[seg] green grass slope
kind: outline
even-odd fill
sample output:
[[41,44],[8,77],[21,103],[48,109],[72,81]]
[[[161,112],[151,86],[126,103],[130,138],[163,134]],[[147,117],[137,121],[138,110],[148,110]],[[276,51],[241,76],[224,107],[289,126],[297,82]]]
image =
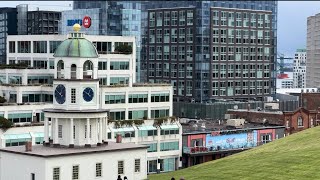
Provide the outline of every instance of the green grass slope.
[[320,127],[316,127],[286,137],[256,148],[230,156],[217,160],[205,163],[178,171],[167,173],[150,175],[147,177],[151,180],[170,180],[173,176],[177,180],[181,177],[183,177],[187,180],[241,180],[271,180],[275,179],[284,180],[304,180],[309,179],[316,180],[320,180]]

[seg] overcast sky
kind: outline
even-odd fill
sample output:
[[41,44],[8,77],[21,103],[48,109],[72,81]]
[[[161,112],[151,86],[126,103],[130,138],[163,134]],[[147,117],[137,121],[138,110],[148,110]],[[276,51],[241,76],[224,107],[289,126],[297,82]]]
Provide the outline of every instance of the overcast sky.
[[[296,49],[301,48],[305,48],[306,44],[307,17],[320,13],[320,1],[279,1],[278,4],[278,52],[291,56],[293,55]],[[0,7],[14,7],[18,4],[25,4],[27,2],[33,6],[38,6],[44,10],[65,10],[72,9],[72,1],[0,1]]]

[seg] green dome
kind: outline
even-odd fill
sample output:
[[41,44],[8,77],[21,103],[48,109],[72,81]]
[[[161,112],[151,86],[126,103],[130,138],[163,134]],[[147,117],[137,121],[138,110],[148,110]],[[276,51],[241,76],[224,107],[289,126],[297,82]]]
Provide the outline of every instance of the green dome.
[[90,58],[97,58],[98,56],[98,54],[95,47],[91,42],[84,38],[70,38],[65,40],[57,47],[53,56],[56,57],[71,57]]

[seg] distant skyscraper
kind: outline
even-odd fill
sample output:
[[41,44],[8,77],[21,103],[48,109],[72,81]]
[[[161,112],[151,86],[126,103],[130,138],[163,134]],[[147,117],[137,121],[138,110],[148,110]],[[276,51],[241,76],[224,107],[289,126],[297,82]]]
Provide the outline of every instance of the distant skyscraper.
[[297,50],[295,54],[294,62],[293,75],[293,87],[296,88],[305,88],[306,86],[306,64],[307,58],[306,53],[306,49],[297,49]]
[[306,87],[309,88],[315,88],[315,87],[319,88],[320,86],[320,58],[319,54],[320,50],[320,35],[319,37],[320,31],[319,25],[320,19],[320,13],[317,14],[309,17],[308,16],[307,23],[307,51],[306,72]]

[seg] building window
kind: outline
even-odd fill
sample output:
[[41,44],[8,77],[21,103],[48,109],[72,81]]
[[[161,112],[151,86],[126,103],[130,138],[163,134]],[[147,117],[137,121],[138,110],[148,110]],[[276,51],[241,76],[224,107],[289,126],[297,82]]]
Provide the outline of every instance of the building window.
[[303,120],[301,116],[299,116],[297,120],[298,127],[303,127]]
[[102,163],[96,163],[96,177],[102,177]]
[[118,104],[125,103],[125,95],[105,95],[105,104]]
[[15,41],[10,41],[9,44],[9,53],[15,53]]
[[31,42],[29,41],[18,41],[18,53],[31,53]]
[[125,111],[120,111],[118,112],[110,112],[109,115],[109,120],[124,120],[125,118]]
[[113,61],[111,61],[110,64],[110,70],[129,70],[129,62]]
[[33,53],[47,53],[47,42],[45,41],[34,41],[33,44]]
[[129,97],[129,103],[147,103],[148,101],[148,94],[130,94]]
[[60,180],[60,169],[58,166],[57,168],[53,168],[53,180]]
[[176,142],[166,142],[160,143],[160,151],[168,151],[175,150],[179,150],[179,143],[178,141]]
[[78,180],[79,178],[79,165],[75,165],[74,167],[73,165],[72,176],[72,180]]
[[35,173],[31,173],[31,180],[35,180]]
[[269,134],[265,134],[267,135],[261,135],[261,140],[262,144],[264,144],[268,143],[272,141],[271,139],[271,135]]
[[98,70],[107,70],[107,62],[105,62],[99,61],[98,64]]
[[62,138],[62,125],[59,125],[58,128],[58,137],[61,138]]
[[136,172],[140,172],[140,159],[135,159],[135,167],[134,171]]
[[124,161],[118,161],[118,174],[124,174]]
[[71,90],[71,103],[74,103],[72,104],[76,103],[76,90],[77,89],[73,88]]
[[[85,125],[85,138],[87,138],[87,125]],[[92,134],[91,131],[92,129],[90,124],[90,128],[89,131],[90,129],[89,134],[89,138],[93,137],[90,135]]]
[[165,93],[161,94],[152,94],[151,97],[151,102],[169,102],[169,93]]
[[73,128],[73,139],[75,139],[76,131],[75,133],[76,129],[74,125]]
[[169,110],[168,109],[165,109],[161,110],[151,110],[151,118],[154,118],[167,117],[169,116]]

